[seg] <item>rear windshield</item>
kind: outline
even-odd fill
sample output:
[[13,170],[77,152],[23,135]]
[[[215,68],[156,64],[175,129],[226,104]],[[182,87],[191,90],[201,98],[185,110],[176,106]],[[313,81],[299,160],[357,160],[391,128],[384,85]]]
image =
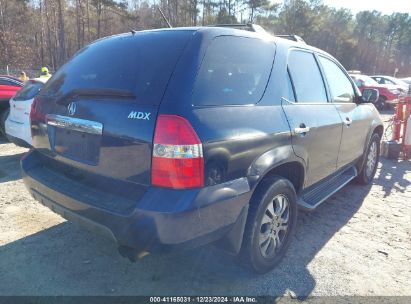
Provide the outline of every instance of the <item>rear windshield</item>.
[[36,81],[28,81],[21,90],[19,90],[16,94],[13,99],[17,101],[28,100],[33,98],[37,95],[44,84],[40,82]]
[[180,56],[193,31],[181,31],[142,32],[133,34],[125,34],[98,41],[82,49],[50,79],[43,91],[44,95],[60,97],[74,90],[79,91],[86,91],[105,92],[133,95],[140,104],[159,104],[169,79]]
[[215,38],[208,48],[200,68],[194,88],[191,102],[195,105],[236,105],[255,104],[261,99],[267,84],[273,63],[275,47],[273,43],[263,41],[259,39],[229,36],[223,36]]

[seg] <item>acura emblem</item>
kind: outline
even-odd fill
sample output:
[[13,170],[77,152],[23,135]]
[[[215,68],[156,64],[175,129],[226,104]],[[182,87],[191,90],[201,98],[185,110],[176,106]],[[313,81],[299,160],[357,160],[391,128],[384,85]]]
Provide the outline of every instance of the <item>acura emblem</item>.
[[76,110],[76,103],[74,102],[72,102],[68,105],[67,110],[68,108],[68,113],[71,117],[72,116],[75,114]]

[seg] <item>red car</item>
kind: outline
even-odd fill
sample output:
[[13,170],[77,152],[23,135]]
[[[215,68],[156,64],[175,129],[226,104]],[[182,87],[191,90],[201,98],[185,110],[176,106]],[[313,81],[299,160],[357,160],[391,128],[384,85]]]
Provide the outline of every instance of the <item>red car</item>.
[[5,135],[5,122],[7,118],[9,111],[9,101],[16,93],[16,92],[20,90],[23,85],[23,82],[17,78],[9,76],[0,76],[0,134]]
[[359,74],[349,74],[359,88],[361,92],[365,89],[377,89],[379,92],[379,98],[375,104],[375,107],[379,110],[383,109],[389,104],[394,104],[398,102],[398,98],[405,95],[403,91],[396,85],[390,84],[380,84],[375,80],[367,75]]

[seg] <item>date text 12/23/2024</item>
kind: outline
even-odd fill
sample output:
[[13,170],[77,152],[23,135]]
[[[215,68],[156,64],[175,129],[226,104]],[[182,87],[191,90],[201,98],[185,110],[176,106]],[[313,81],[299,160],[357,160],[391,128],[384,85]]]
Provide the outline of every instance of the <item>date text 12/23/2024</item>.
[[192,297],[188,296],[173,296],[171,297],[163,296],[161,297],[150,297],[150,303],[259,303],[258,298],[254,297],[242,296],[234,296],[230,297],[222,296],[196,296]]

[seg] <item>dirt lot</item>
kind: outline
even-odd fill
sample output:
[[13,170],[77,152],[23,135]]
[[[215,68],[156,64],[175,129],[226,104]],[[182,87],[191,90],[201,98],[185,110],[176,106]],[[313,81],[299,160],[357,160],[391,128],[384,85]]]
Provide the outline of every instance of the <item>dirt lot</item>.
[[297,232],[289,252],[282,264],[271,273],[260,276],[251,274],[240,267],[228,256],[211,246],[182,253],[160,256],[149,256],[137,263],[132,263],[118,255],[115,245],[67,222],[32,199],[24,187],[19,170],[19,159],[26,150],[0,140],[0,295],[187,295],[191,294],[212,295],[230,294],[235,295],[273,295],[294,294],[298,296],[317,295],[411,295],[411,161],[401,161],[381,160],[376,178],[372,186],[364,187],[350,184],[319,207],[315,212],[308,214],[300,213]]

